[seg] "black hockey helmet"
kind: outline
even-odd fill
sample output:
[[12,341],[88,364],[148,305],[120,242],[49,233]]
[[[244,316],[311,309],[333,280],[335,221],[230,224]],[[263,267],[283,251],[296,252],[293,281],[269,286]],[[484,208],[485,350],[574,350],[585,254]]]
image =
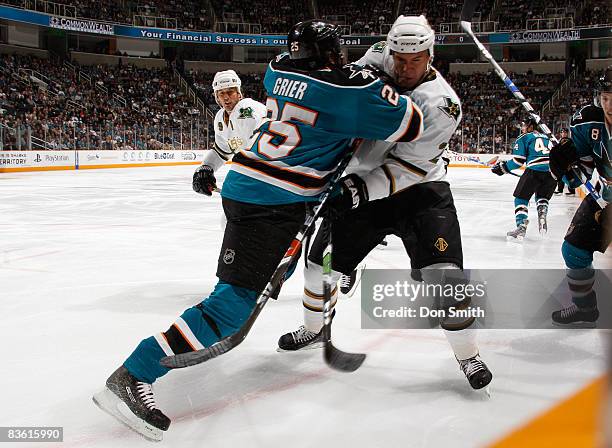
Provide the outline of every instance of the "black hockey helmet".
[[594,102],[596,106],[601,107],[600,96],[601,92],[612,92],[612,66],[609,66],[605,71],[603,75],[599,77],[595,85]]
[[290,58],[297,65],[309,69],[313,69],[325,66],[331,61],[336,65],[340,65],[341,61],[340,36],[340,31],[338,27],[331,23],[316,19],[312,19],[298,23],[291,28],[288,35],[288,47]]
[[537,123],[536,119],[532,116],[531,115],[527,115],[521,120],[520,124],[522,128],[523,126],[527,128],[530,126],[532,126],[534,130],[537,129]]

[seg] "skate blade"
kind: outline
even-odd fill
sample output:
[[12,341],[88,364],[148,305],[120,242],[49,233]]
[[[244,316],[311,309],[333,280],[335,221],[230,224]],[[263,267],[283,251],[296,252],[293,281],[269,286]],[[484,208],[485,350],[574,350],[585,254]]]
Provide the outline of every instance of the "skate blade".
[[317,343],[310,344],[306,346],[296,350],[286,350],[279,347],[277,347],[276,351],[280,353],[291,353],[298,352],[323,348],[324,344],[323,342],[315,342]]
[[563,323],[556,322],[553,320],[552,322],[554,326],[559,327],[557,328],[578,329],[593,329],[597,327],[597,326],[596,322],[586,322],[584,321],[565,324]]
[[92,400],[100,409],[110,415],[123,424],[149,441],[159,442],[163,440],[163,431],[147,423],[133,414],[127,405],[123,402],[109,389],[106,386],[102,391],[93,395]]
[[506,241],[509,242],[517,244],[522,244],[524,240],[524,237],[512,237],[507,235],[506,237]]
[[487,386],[481,389],[480,392],[480,393],[488,399],[491,399],[491,387],[492,386],[488,385]]

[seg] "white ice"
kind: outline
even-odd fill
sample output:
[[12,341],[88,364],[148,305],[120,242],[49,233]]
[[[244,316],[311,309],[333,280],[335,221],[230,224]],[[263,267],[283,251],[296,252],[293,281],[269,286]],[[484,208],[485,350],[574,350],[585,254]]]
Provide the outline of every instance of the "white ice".
[[[178,314],[208,295],[216,281],[215,268],[221,239],[219,195],[209,199],[191,191],[192,166],[175,167],[1,174],[0,179],[0,426],[64,426],[65,447],[151,446],[95,407],[90,397],[143,338],[167,329]],[[480,332],[481,354],[494,373],[491,399],[470,390],[440,330],[360,330],[359,294],[340,301],[334,325],[334,341],[342,349],[369,353],[363,368],[353,374],[336,373],[325,366],[319,350],[285,354],[275,352],[277,337],[302,323],[300,268],[283,289],[280,300],[268,304],[246,341],[233,352],[205,364],[171,373],[155,384],[158,406],[174,420],[161,445],[176,447],[399,447],[482,446],[496,440],[605,372],[603,331],[490,330]],[[580,199],[555,196],[551,202],[548,237],[542,240],[532,225],[523,246],[505,242],[505,233],[514,227],[512,191],[517,178],[493,176],[488,170],[456,168],[450,174],[462,228],[466,268],[562,268],[561,241]],[[405,268],[409,263],[399,240],[391,236],[387,250],[375,250],[367,259],[368,267]],[[596,255],[595,266],[612,268],[611,255]]]

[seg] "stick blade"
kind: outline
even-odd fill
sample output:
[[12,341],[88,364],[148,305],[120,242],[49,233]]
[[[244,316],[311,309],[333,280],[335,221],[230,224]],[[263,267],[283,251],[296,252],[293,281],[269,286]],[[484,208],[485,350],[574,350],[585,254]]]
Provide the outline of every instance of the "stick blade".
[[169,369],[175,369],[188,367],[202,363],[219,356],[229,351],[237,345],[230,337],[228,337],[204,349],[180,354],[163,357],[160,361],[161,365]]
[[460,19],[463,22],[471,22],[472,19],[476,8],[478,5],[478,0],[465,0],[462,9]]
[[331,342],[327,342],[325,346],[324,353],[325,362],[333,369],[344,372],[354,372],[361,366],[366,358],[366,355],[361,353],[350,353],[342,351],[336,348]]

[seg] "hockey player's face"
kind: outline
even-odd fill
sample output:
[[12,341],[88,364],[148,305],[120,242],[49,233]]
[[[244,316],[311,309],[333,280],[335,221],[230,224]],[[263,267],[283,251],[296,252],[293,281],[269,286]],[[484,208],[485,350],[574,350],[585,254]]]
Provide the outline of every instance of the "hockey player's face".
[[425,76],[430,58],[429,52],[426,50],[418,53],[393,53],[394,69],[394,76],[395,80],[399,86],[405,89],[412,89],[417,86],[424,76]]
[[220,105],[224,108],[227,113],[231,113],[235,106],[240,100],[240,95],[237,88],[233,87],[232,88],[222,89],[216,92],[217,100]]
[[612,125],[612,92],[602,92],[600,95],[600,101],[602,108],[604,112],[605,119],[608,125]]

